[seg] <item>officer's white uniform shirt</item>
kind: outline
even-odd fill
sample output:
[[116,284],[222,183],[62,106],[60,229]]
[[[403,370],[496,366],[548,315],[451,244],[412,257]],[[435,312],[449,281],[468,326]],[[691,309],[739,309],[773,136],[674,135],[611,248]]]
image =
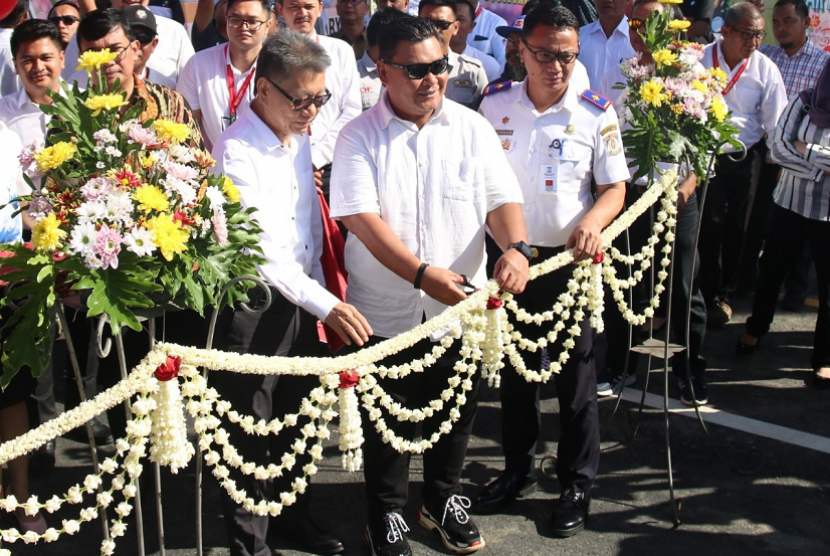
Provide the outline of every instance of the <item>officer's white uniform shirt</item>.
[[[230,124],[230,97],[227,76],[227,67],[230,65],[234,78],[235,95],[239,91],[248,76],[256,73],[256,62],[247,72],[241,72],[231,64],[228,44],[221,44],[201,51],[192,57],[181,74],[176,89],[185,99],[192,110],[202,110],[202,134],[208,145],[213,145],[221,134]],[[236,109],[237,117],[247,110],[255,95],[255,84],[253,76],[240,103]]]
[[489,82],[497,80],[500,76],[502,72],[502,68],[498,62],[493,57],[486,54],[477,49],[467,45],[461,55],[478,60],[483,66]]
[[[397,117],[389,103],[387,92],[383,92],[377,104],[343,128],[337,143],[331,181],[331,216],[338,217],[366,213],[379,215],[409,251],[428,264],[466,274],[475,285],[483,285],[486,280],[484,245],[486,214],[506,203],[522,202],[521,192],[493,129],[479,114],[445,98],[432,116],[420,130],[413,123]],[[396,336],[419,325],[424,314],[429,319],[441,313],[446,306],[429,297],[380,263],[353,233],[346,240],[345,261],[349,276],[348,300],[367,318],[377,336],[387,338]]]
[[580,94],[585,90],[590,88],[590,81],[585,66],[577,59],[574,63],[574,67],[571,74],[569,82],[570,86],[573,87],[576,92]]
[[379,78],[376,63],[372,60],[367,51],[357,63],[358,70],[362,110],[366,111],[377,103],[383,86]]
[[247,110],[218,139],[212,153],[217,162],[216,173],[223,173],[230,177],[239,190],[243,206],[257,208],[255,215],[262,230],[260,244],[267,262],[259,267],[259,273],[291,302],[301,307],[323,321],[339,300],[324,288],[325,281],[320,260],[322,252],[322,236],[321,215],[311,164],[311,153],[307,134],[291,136],[290,144],[284,145],[264,122],[251,110]]
[[600,186],[625,181],[629,175],[623,151],[617,117],[612,107],[604,110],[583,99],[574,87],[570,85],[561,101],[540,114],[527,96],[526,81],[485,97],[479,110],[496,130],[504,150],[522,188],[525,201],[524,210],[531,245],[553,247],[565,245],[574,227],[593,205],[591,178]]
[[592,90],[597,90],[600,86],[601,79],[609,68],[635,55],[635,51],[630,43],[628,18],[625,15],[610,37],[606,37],[598,19],[580,29],[580,47],[579,60],[586,66]]
[[[767,144],[771,150],[778,119],[788,104],[785,86],[777,65],[760,52],[756,51],[749,58],[748,64],[733,87],[725,97],[726,103],[731,112],[730,116],[733,124],[739,131],[738,138],[749,148],[767,135]],[[727,73],[727,83],[731,82],[744,62],[739,62],[735,67],[730,69],[723,56],[722,42],[720,39],[705,48],[701,63],[707,68],[713,67],[713,49],[717,44],[719,68]],[[728,146],[724,150],[735,151]]]
[[505,50],[505,39],[496,33],[496,28],[500,26],[507,26],[508,24],[504,19],[493,12],[485,8],[479,3],[476,9],[475,26],[472,33],[468,34],[467,41],[468,45],[481,51],[493,57],[499,64],[503,70],[506,61]]
[[23,88],[21,83],[17,76],[11,51],[10,41],[13,33],[13,29],[0,28],[0,96],[4,97],[14,93]]
[[350,121],[362,113],[362,108],[359,77],[353,48],[343,40],[325,36],[315,35],[316,40],[324,47],[331,59],[331,64],[325,73],[326,87],[333,96],[319,111],[311,126],[311,148],[314,167],[319,169],[332,162],[335,144],[340,130]]
[[450,50],[448,55],[449,61],[449,74],[445,93],[446,97],[462,105],[473,108],[477,105],[481,98],[484,89],[487,85],[489,80],[482,64],[477,60],[464,55],[460,55]]

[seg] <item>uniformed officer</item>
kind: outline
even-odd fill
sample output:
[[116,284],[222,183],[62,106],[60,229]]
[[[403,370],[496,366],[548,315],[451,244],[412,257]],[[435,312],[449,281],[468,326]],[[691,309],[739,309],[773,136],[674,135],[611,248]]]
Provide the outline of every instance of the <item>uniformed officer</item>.
[[446,88],[445,97],[473,109],[477,109],[482,97],[482,93],[489,81],[483,65],[481,61],[469,56],[453,52],[450,48],[450,40],[458,31],[459,23],[457,19],[457,5],[455,0],[421,0],[419,7],[419,17],[431,20],[435,25],[442,37],[444,53],[449,59],[449,74]]
[[[529,77],[522,83],[505,82],[489,86],[480,110],[495,128],[523,190],[530,243],[543,260],[572,247],[577,260],[595,257],[604,249],[600,231],[614,219],[624,205],[624,183],[629,177],[616,114],[608,100],[590,90],[579,91],[570,81],[579,48],[578,22],[567,8],[546,4],[530,11],[525,20],[520,49]],[[599,426],[593,351],[594,337],[586,318],[569,358],[555,377],[560,405],[560,438],[557,457],[557,475],[563,492],[553,512],[553,531],[560,536],[571,536],[582,530],[588,513],[590,490],[597,471],[599,456]],[[505,471],[479,494],[476,507],[482,512],[496,512],[521,495],[535,489],[534,460],[540,428],[539,387],[508,368],[502,372],[501,393]],[[564,292],[574,267],[567,267],[530,281],[525,293],[516,297],[519,306],[532,313],[550,311],[559,293]],[[529,340],[546,335],[548,331],[533,325],[514,322],[514,326]],[[553,361],[558,362],[565,336],[561,333],[559,341],[547,347]],[[594,202],[591,192],[592,177],[596,184],[597,198]],[[538,358],[530,367],[541,364]]]

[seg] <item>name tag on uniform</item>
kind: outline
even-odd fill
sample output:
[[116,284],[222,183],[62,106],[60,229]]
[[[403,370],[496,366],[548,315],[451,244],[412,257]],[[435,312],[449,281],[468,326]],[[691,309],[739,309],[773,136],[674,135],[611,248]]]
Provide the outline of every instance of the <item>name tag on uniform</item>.
[[558,165],[552,164],[541,164],[539,173],[540,187],[540,193],[545,194],[553,194],[558,192]]
[[472,82],[470,80],[464,79],[457,79],[453,80],[453,82],[454,87],[465,88],[472,88],[473,86]]

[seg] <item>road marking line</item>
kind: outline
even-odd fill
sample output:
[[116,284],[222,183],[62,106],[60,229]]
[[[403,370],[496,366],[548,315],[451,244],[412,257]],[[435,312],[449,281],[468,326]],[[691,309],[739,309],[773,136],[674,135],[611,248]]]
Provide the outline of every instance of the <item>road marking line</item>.
[[[702,415],[707,424],[715,424],[797,446],[821,452],[830,455],[830,438],[825,437],[729,413],[708,405],[699,408]],[[677,399],[669,398],[669,412],[681,415],[696,418],[695,408],[686,406]],[[623,392],[623,400],[639,404],[643,392],[633,388],[626,388]],[[645,400],[645,405],[652,408],[663,409],[663,397],[647,392]]]

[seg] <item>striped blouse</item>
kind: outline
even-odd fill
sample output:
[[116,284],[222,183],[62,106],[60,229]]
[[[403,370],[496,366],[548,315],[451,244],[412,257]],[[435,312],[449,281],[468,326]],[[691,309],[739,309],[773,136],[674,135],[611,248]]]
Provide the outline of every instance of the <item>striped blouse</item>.
[[[800,96],[796,95],[790,102],[780,118],[776,129],[771,153],[772,159],[782,166],[781,178],[774,192],[774,202],[780,206],[810,219],[825,221],[830,221],[830,154],[830,128],[819,128],[813,124],[804,109]],[[802,141],[808,145],[804,157],[794,147],[794,141]]]

